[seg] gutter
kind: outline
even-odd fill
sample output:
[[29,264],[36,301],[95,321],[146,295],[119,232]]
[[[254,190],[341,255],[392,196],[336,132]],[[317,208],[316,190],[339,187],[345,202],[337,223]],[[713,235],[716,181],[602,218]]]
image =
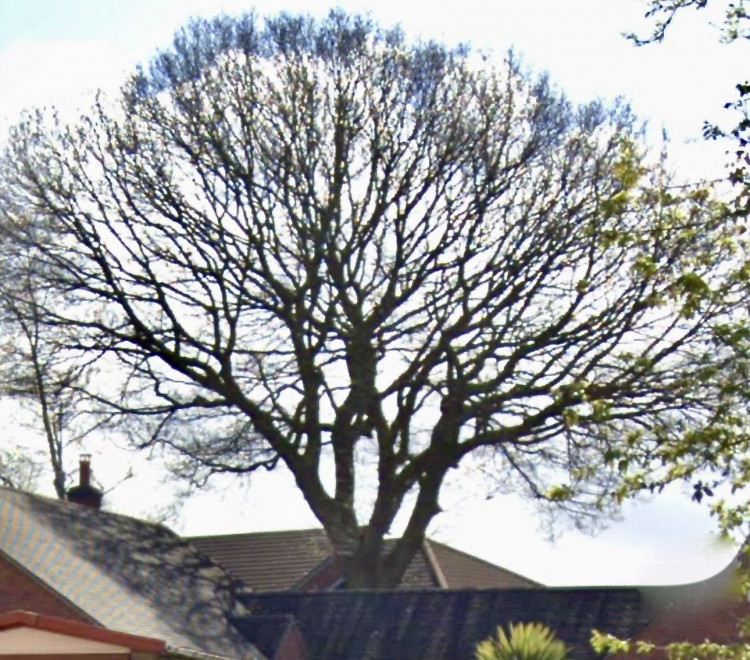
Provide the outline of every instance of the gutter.
[[220,655],[167,644],[164,656],[176,660],[266,660],[266,658],[256,650],[255,654],[251,656],[238,657]]

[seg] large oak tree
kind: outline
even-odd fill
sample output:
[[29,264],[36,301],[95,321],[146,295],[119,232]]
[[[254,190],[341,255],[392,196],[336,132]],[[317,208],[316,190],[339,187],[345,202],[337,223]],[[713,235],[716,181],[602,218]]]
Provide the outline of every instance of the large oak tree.
[[[284,464],[332,542],[350,588],[397,584],[439,508],[440,487],[449,471],[477,452],[494,457],[499,470],[526,492],[580,514],[601,508],[631,487],[650,487],[718,463],[718,449],[739,446],[745,439],[736,429],[743,402],[737,392],[729,321],[736,321],[747,297],[735,223],[706,190],[672,188],[663,164],[645,157],[639,124],[623,104],[573,105],[548,82],[525,73],[510,56],[502,65],[464,49],[409,41],[398,30],[381,30],[366,19],[335,13],[321,21],[287,15],[263,22],[251,17],[194,22],[125,86],[117,102],[103,100],[71,126],[39,112],[15,128],[1,168],[6,258],[33,254],[40,283],[66,301],[44,309],[43,321],[73,337],[66,349],[102,359],[111,380],[90,395],[138,424],[142,447],[162,446],[181,458],[181,473],[197,481],[218,471],[241,474]],[[688,439],[706,443],[704,458],[676,473],[667,453]],[[401,540],[383,547],[383,539],[404,507],[407,519]],[[357,503],[366,484],[375,484],[369,510]]]

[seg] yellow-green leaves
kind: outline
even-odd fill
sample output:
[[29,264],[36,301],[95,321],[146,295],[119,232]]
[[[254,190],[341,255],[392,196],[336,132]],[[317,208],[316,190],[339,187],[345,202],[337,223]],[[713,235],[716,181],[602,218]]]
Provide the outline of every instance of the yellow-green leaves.
[[574,491],[570,485],[556,485],[550,489],[546,494],[547,498],[552,501],[565,501],[571,499],[574,493]]
[[609,634],[594,630],[590,642],[592,647],[596,653],[601,655],[617,653],[629,653],[631,646],[627,640],[621,640]]
[[677,278],[673,286],[676,296],[682,299],[683,303],[681,314],[686,318],[692,318],[697,311],[701,308],[702,304],[710,298],[712,292],[705,280],[698,274],[694,272],[685,272]]
[[614,167],[614,174],[626,190],[634,188],[647,170],[643,165],[639,156],[636,152],[635,146],[631,140],[623,140],[621,147],[621,157]]
[[658,267],[653,258],[648,255],[643,254],[638,256],[635,260],[633,267],[634,272],[642,278],[648,280],[654,278],[658,273]]
[[550,629],[539,623],[520,623],[515,625],[510,625],[507,633],[499,626],[497,630],[497,636],[483,641],[478,644],[476,654],[476,660],[566,660],[568,656],[568,649],[562,641],[558,640]]
[[608,197],[600,201],[600,212],[604,220],[623,214],[629,207],[633,192],[647,170],[643,165],[641,158],[636,152],[635,145],[629,140],[623,140],[621,144],[621,151],[620,156],[613,166],[613,175],[615,180],[621,188]]

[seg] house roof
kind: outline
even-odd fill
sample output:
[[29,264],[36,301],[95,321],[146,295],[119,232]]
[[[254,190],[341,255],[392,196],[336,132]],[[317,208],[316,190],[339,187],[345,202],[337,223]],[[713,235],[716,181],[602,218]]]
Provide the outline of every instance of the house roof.
[[544,588],[544,589],[341,591],[314,592],[246,593],[241,598],[251,615],[236,620],[235,625],[252,640],[254,617],[261,616],[293,615],[304,637],[310,660],[400,660],[416,656],[423,660],[450,660],[473,657],[477,643],[496,633],[497,626],[523,622],[540,622],[551,628],[571,649],[571,656],[579,660],[592,660],[597,657],[588,643],[593,628],[625,638],[630,638],[644,628],[648,620],[638,590],[633,588]]
[[446,545],[430,539],[425,542],[426,546],[431,550],[437,563],[445,578],[447,588],[454,589],[479,588],[532,588],[545,586],[536,581]]
[[166,646],[164,641],[110,630],[89,624],[25,611],[14,611],[0,614],[0,632],[15,628],[31,628],[92,641],[96,641],[126,647],[131,651],[143,653],[161,653],[165,651]]
[[234,596],[236,584],[229,574],[166,527],[107,512],[0,487],[0,549],[21,568],[40,580],[101,626],[131,634],[164,640],[170,647],[238,658],[257,657],[257,652],[231,625],[229,617],[242,611]]
[[[311,577],[331,562],[333,549],[323,529],[319,529],[300,530],[194,537],[188,539],[195,547],[204,552],[254,591],[274,591],[290,589],[303,589]],[[426,540],[407,569],[400,586],[408,589],[439,588],[459,589],[466,588],[532,588],[541,586],[539,583],[433,540]]]
[[274,532],[249,533],[215,536],[192,537],[187,539],[192,545],[206,554],[253,590],[268,591],[294,588],[314,569],[331,555],[332,548],[323,529],[309,529]]

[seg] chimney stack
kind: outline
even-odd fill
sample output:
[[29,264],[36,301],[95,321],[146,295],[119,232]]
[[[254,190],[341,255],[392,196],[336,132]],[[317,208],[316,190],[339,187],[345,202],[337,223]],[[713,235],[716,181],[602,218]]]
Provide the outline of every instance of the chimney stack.
[[103,496],[102,491],[91,485],[91,477],[90,454],[81,454],[79,464],[79,484],[68,489],[67,494],[67,501],[96,509],[100,509]]

